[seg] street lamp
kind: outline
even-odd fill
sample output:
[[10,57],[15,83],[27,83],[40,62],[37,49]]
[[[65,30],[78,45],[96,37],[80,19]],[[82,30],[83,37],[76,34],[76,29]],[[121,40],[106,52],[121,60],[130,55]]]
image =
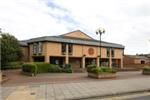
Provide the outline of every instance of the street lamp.
[[105,29],[100,27],[100,29],[99,27],[96,31],[97,36],[99,33],[100,38],[99,36],[100,39],[99,42],[100,44],[99,45],[99,50],[100,48],[99,52],[100,50],[99,63],[101,67],[101,35],[105,33]]

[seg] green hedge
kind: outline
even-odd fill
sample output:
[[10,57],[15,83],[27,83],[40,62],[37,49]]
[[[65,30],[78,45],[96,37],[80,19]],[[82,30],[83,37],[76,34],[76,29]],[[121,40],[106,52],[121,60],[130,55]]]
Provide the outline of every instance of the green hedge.
[[6,64],[5,69],[20,69],[21,68],[23,63],[19,61],[15,62],[10,62]]
[[72,73],[72,69],[70,64],[65,64],[63,67],[62,71],[68,73]]
[[143,71],[150,71],[150,66],[145,66],[143,69]]
[[43,62],[33,62],[37,67],[38,71],[37,69],[37,73],[47,73],[49,68],[50,67],[51,67],[49,63]]
[[23,72],[31,73],[35,73],[33,74],[35,75],[39,73],[48,73],[48,72],[52,73],[56,73],[57,72],[58,73],[59,72],[72,73],[72,69],[70,64],[67,64],[63,65],[63,68],[59,67],[59,65],[56,65],[43,62],[33,62],[31,63],[27,63],[23,64],[22,69]]
[[26,63],[22,65],[22,70],[23,72],[30,73],[36,75],[37,73],[37,68],[36,64],[32,63]]
[[101,73],[116,73],[116,70],[113,69],[109,67],[103,67],[105,66],[98,67],[95,65],[89,65],[87,68],[87,72],[94,73],[98,73],[96,74]]
[[52,73],[57,72],[62,72],[62,69],[57,65],[49,64],[48,72],[54,72]]
[[92,68],[96,68],[98,66],[94,65],[88,65],[87,68],[87,72],[91,72],[92,70]]

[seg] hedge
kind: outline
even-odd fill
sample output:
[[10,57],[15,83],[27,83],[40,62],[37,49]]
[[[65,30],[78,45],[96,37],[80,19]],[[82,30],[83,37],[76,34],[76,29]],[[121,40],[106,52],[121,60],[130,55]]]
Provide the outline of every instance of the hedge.
[[22,65],[22,70],[23,72],[36,75],[37,73],[37,68],[36,64],[32,63],[26,63]]
[[23,63],[19,61],[15,62],[8,62],[5,67],[5,69],[20,69],[21,68]]
[[87,68],[87,72],[92,73],[98,73],[96,74],[101,73],[116,73],[116,70],[113,69],[109,67],[103,67],[105,66],[98,67],[95,65],[89,65]]
[[62,71],[68,73],[72,73],[72,69],[70,64],[65,64],[63,67]]
[[145,66],[143,69],[143,71],[150,71],[150,66]]
[[49,68],[50,67],[52,66],[48,63],[44,62],[33,62],[37,67],[37,73],[47,73]]
[[48,72],[62,72],[62,70],[58,65],[50,64],[49,65]]
[[58,72],[62,72],[71,73],[72,72],[71,65],[66,65],[62,68],[58,66],[60,65],[56,65],[43,62],[29,62],[31,63],[27,63],[23,64],[22,69],[23,72],[31,73],[35,73],[33,74],[35,75],[39,73],[46,73],[50,72],[53,73]]

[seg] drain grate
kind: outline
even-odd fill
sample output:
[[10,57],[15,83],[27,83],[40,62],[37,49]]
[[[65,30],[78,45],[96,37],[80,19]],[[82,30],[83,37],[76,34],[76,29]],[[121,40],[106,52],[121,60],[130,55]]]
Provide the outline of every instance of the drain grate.
[[35,95],[35,93],[33,92],[31,93],[29,94],[31,95]]

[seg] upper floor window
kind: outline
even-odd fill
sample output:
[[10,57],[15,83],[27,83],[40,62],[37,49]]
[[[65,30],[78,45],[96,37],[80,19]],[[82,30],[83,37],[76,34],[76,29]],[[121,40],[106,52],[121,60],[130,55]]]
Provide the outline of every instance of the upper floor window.
[[107,57],[110,57],[110,48],[107,48]]
[[[67,44],[66,43],[62,43],[61,47],[61,51],[63,55],[66,54],[66,46]],[[68,53],[71,54],[72,54],[73,49],[73,45],[72,44],[68,44]]]
[[69,55],[70,54],[72,54],[73,49],[73,45],[72,44],[68,44]]
[[111,50],[111,56],[114,57],[115,53],[115,51],[113,47]]
[[42,44],[43,43],[39,42],[38,47],[38,53],[41,54],[42,54]]
[[65,54],[66,52],[66,45],[67,44],[63,43],[62,42],[61,49],[62,54]]
[[36,43],[33,43],[33,52],[34,56],[36,54],[41,54],[42,52],[42,43],[40,42]]

